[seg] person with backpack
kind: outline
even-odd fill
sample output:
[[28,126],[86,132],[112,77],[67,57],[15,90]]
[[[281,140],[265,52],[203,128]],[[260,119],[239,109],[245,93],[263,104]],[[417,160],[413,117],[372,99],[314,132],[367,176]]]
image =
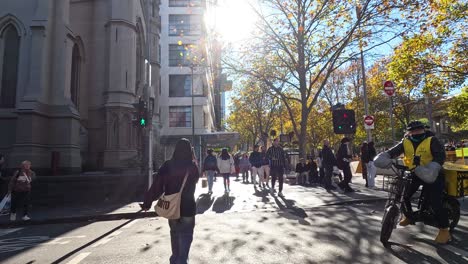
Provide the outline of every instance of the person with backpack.
[[22,220],[26,221],[31,219],[28,215],[28,210],[30,199],[31,188],[31,184],[36,178],[35,172],[31,170],[31,161],[26,160],[21,163],[21,166],[19,170],[15,171],[14,175],[11,178],[9,184],[8,193],[11,193],[11,197],[10,221],[16,221],[16,213],[19,206],[21,203],[23,206],[23,215]]
[[149,190],[145,192],[144,199],[144,203],[140,205],[142,209],[146,211],[150,209],[153,201],[159,198],[158,205],[163,196],[169,196],[175,194],[180,194],[180,199],[176,210],[178,214],[176,219],[167,217],[170,231],[172,254],[170,258],[170,264],[175,263],[179,264],[188,263],[189,252],[192,243],[195,224],[196,204],[194,195],[199,176],[198,168],[193,161],[193,155],[190,141],[182,137],[176,144],[172,158],[168,160],[160,167],[153,183]]
[[213,154],[213,150],[208,148],[207,152],[207,156],[204,161],[203,166],[203,171],[206,175],[208,180],[208,194],[212,195],[213,180],[214,182],[215,173],[218,172],[219,174],[219,169],[217,165],[217,159]]

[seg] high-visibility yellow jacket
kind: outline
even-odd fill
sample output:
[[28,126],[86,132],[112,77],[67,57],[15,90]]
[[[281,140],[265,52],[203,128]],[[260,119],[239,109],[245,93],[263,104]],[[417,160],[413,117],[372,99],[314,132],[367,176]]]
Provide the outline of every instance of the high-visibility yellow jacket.
[[431,152],[431,143],[432,137],[426,137],[417,147],[415,151],[413,145],[413,144],[410,139],[406,138],[403,140],[404,156],[403,161],[405,165],[406,166],[410,169],[412,169],[416,167],[413,163],[413,161],[414,155],[419,156],[420,156],[420,165],[426,165],[433,161],[433,156]]

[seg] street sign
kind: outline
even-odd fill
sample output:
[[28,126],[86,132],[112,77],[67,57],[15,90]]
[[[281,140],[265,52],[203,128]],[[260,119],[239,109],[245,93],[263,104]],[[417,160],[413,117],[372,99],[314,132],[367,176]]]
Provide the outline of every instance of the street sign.
[[365,129],[374,129],[374,116],[367,115],[369,116],[364,116],[364,123]]
[[389,81],[385,81],[384,86],[384,92],[389,96],[393,96],[395,91],[394,89],[394,85],[393,82],[388,80]]

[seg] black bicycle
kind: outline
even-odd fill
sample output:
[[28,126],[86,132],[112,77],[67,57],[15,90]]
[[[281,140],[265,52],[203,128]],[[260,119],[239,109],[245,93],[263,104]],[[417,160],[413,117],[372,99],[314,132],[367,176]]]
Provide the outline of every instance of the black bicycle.
[[[404,205],[404,197],[411,184],[413,177],[418,177],[414,174],[414,170],[411,170],[407,167],[393,162],[392,170],[394,171],[396,176],[388,177],[387,186],[389,187],[385,189],[385,181],[384,184],[384,189],[388,190],[389,195],[385,207],[380,236],[380,240],[384,246],[387,246],[392,233],[400,218],[400,213],[404,214],[407,210]],[[426,198],[425,200],[425,193],[423,188],[419,197],[417,211],[413,211],[411,219],[413,223],[422,222],[426,225],[437,227],[434,211]],[[443,200],[443,205],[448,211],[450,232],[453,232],[458,223],[460,216],[460,205],[457,199],[444,193]]]

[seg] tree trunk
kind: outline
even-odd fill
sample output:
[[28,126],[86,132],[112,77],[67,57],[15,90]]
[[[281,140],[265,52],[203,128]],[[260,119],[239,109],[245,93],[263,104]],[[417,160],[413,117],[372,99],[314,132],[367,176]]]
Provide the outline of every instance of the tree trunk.
[[306,149],[307,123],[307,119],[308,115],[307,110],[306,108],[302,107],[301,114],[300,130],[299,139],[299,154],[300,158],[306,158]]

